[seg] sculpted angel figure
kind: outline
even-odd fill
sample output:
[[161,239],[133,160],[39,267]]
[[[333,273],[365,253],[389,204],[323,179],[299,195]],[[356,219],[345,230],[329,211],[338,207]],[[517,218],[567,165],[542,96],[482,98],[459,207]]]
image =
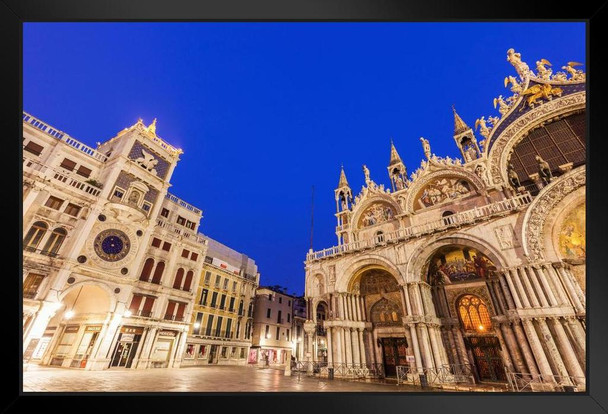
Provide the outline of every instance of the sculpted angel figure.
[[503,95],[499,95],[499,97],[494,99],[493,104],[494,102],[494,107],[495,109],[498,103],[499,109],[499,111],[501,115],[505,115],[508,111],[509,110],[509,106],[505,101],[502,96]]
[[478,128],[481,135],[487,138],[489,136],[490,132],[489,128],[487,127],[485,117],[483,116],[475,121],[475,127],[477,130]]
[[522,89],[521,85],[517,82],[516,78],[510,75],[504,78],[504,86],[506,87],[510,84],[512,85],[510,89],[510,90],[515,93],[519,93],[523,90]]
[[567,66],[562,66],[562,69],[566,70],[571,76],[570,80],[575,81],[581,80],[585,80],[585,75],[583,71],[582,70],[578,70],[573,67],[577,66],[581,66],[582,64],[583,63],[575,62],[568,62]]
[[552,69],[547,69],[544,65],[552,66],[550,62],[544,58],[539,61],[536,61],[536,68],[538,75],[538,77],[545,80],[549,80],[551,76],[552,72]]
[[515,68],[517,72],[521,79],[524,79],[529,72],[530,71],[529,67],[526,63],[521,60],[521,54],[514,51],[511,47],[507,52],[507,61],[511,63]]
[[482,164],[478,164],[475,168],[475,172],[476,174],[483,182],[487,184],[488,180],[487,182],[486,167]]
[[498,123],[500,120],[501,119],[495,116],[489,116],[488,119],[488,123],[492,126],[490,127],[495,127]]
[[424,153],[427,159],[430,159],[431,155],[431,151],[429,141],[422,137],[420,137],[420,140],[423,146]]

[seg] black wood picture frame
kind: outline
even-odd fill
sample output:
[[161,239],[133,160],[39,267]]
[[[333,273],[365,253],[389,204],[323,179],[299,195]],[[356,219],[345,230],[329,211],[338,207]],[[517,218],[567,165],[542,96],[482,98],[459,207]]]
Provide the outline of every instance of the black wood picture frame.
[[24,22],[139,21],[463,21],[582,21],[587,24],[587,216],[587,308],[587,393],[556,393],[229,393],[22,393],[22,372],[21,315],[16,310],[22,308],[19,279],[21,273],[6,272],[3,279],[9,284],[4,293],[11,309],[5,315],[9,325],[7,332],[17,337],[4,342],[4,374],[12,383],[2,391],[2,412],[32,412],[36,411],[85,412],[132,411],[167,412],[219,410],[236,411],[324,412],[433,413],[444,412],[489,413],[608,413],[608,334],[607,309],[608,276],[604,270],[602,259],[608,244],[603,237],[606,232],[606,160],[600,145],[608,138],[603,104],[606,78],[601,59],[606,50],[600,34],[608,23],[608,1],[565,2],[525,1],[496,2],[435,0],[429,1],[367,0],[304,0],[288,2],[284,0],[174,0],[170,2],[157,0],[102,0],[87,2],[75,0],[0,0],[0,25],[4,74],[2,82],[2,130],[4,142],[10,149],[10,159],[2,163],[6,186],[17,199],[14,203],[2,203],[2,210],[16,228],[11,228],[5,261],[22,270],[22,253],[18,242],[22,237],[21,180],[22,172],[21,153],[22,117],[22,26]]

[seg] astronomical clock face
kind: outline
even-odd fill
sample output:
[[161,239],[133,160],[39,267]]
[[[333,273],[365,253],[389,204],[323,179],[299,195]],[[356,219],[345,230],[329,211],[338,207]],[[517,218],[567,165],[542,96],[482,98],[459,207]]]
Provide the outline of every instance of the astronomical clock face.
[[97,235],[94,241],[94,249],[96,254],[105,261],[110,262],[115,262],[124,258],[129,252],[131,248],[131,243],[129,237],[122,231],[115,229],[109,229],[101,232]]

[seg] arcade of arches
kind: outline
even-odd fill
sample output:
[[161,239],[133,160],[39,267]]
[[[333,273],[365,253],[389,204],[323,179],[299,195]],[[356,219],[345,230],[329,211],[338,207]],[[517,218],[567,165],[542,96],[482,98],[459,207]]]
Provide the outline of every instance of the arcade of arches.
[[381,364],[387,377],[395,376],[397,366],[434,370],[448,366],[469,366],[477,382],[507,382],[506,371],[550,375],[567,375],[584,378],[584,325],[578,318],[543,317],[525,318],[525,309],[564,303],[573,292],[555,285],[556,280],[569,280],[566,269],[557,265],[523,266],[513,269],[502,269],[492,255],[468,246],[452,244],[436,249],[426,262],[419,281],[403,283],[400,275],[380,265],[367,266],[352,274],[347,292],[325,293],[317,304],[315,317],[317,345],[321,336],[326,348],[316,354],[316,360],[334,367],[338,364],[359,365]]

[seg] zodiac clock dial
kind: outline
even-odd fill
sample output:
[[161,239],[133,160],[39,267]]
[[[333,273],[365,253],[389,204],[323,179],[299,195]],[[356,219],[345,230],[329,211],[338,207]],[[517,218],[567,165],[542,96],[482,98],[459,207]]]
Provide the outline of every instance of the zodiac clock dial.
[[109,262],[115,262],[124,258],[129,252],[131,245],[129,238],[124,232],[114,229],[109,229],[101,232],[97,235],[94,241],[94,249],[97,255],[102,259]]

